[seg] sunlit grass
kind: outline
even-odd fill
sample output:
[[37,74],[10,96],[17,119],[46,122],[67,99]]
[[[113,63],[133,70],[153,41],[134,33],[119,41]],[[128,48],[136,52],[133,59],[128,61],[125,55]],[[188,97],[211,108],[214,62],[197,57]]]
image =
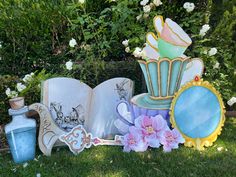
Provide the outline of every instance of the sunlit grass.
[[[54,147],[51,157],[43,156],[40,151],[37,151],[36,161],[32,161],[28,162],[28,166],[24,168],[23,165],[17,165],[12,162],[10,153],[0,154],[0,177],[10,177],[17,176],[28,177],[36,176],[37,173],[40,173],[42,177],[46,176],[51,177],[56,177],[99,176],[119,177],[120,176],[146,176],[189,177],[201,176],[218,177],[223,177],[225,176],[232,177],[236,176],[236,118],[231,118],[226,120],[226,123],[222,133],[212,147],[200,152],[193,149],[181,146],[180,148],[169,153],[164,153],[162,148],[156,149],[150,149],[143,153],[134,153],[136,152],[126,153],[122,152],[122,147],[101,146],[88,149],[76,156],[71,153],[67,147],[63,147],[58,151]],[[220,147],[220,151],[216,149]]]

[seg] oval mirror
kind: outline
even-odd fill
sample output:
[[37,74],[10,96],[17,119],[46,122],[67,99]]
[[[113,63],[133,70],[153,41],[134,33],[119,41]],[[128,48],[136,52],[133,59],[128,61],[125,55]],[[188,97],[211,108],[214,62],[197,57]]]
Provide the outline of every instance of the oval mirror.
[[189,147],[194,147],[199,150],[203,150],[205,145],[207,147],[212,145],[215,140],[220,133],[225,120],[225,112],[224,105],[222,99],[220,95],[216,90],[209,82],[201,80],[197,76],[195,80],[188,83],[181,88],[176,94],[172,102],[171,109],[170,113],[172,126],[178,129],[186,140],[185,145]]

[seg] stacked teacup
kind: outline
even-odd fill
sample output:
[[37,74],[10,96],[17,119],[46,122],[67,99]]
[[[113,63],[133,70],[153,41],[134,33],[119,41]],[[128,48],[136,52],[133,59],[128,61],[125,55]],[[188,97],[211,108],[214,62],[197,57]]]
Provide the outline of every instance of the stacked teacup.
[[[160,114],[169,122],[169,109],[174,95],[179,89],[183,84],[193,79],[195,75],[201,76],[203,69],[203,62],[199,59],[191,59],[183,54],[185,51],[192,42],[191,38],[188,35],[177,23],[168,18],[164,21],[162,16],[156,16],[154,19],[154,26],[157,33],[157,36],[152,32],[147,33],[146,38],[147,44],[143,50],[145,54],[146,58],[138,61],[142,70],[145,80],[148,92],[138,95],[134,96],[130,101],[130,103],[120,103],[117,108],[119,114],[123,122],[129,120],[127,123],[132,123],[136,117],[142,114],[152,116]],[[129,110],[129,117],[125,117],[124,110]],[[184,83],[181,81],[184,76]]]

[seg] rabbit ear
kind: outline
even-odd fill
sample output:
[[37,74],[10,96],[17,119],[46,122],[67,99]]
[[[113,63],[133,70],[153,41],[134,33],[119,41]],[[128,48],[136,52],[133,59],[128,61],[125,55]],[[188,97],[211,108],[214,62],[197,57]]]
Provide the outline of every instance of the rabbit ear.
[[159,38],[164,25],[164,21],[162,16],[156,16],[153,21],[154,26],[156,31],[157,31],[158,35]]
[[158,51],[158,39],[154,33],[150,32],[148,33],[147,33],[146,37],[146,41],[148,44],[150,46],[157,51]]

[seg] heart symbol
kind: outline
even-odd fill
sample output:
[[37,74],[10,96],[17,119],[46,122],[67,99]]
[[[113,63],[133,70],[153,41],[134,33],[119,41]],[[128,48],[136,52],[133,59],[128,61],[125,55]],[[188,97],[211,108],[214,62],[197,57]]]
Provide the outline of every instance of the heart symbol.
[[201,77],[203,73],[204,67],[203,61],[199,58],[193,58],[187,65],[185,70],[183,74],[183,78],[182,78],[180,86],[181,86],[192,80],[194,80],[195,76],[197,76]]
[[117,112],[119,116],[120,120],[126,124],[131,125],[133,125],[133,121],[131,113],[129,110],[130,110],[130,106],[128,102],[123,101],[118,104],[116,110],[117,108]]

